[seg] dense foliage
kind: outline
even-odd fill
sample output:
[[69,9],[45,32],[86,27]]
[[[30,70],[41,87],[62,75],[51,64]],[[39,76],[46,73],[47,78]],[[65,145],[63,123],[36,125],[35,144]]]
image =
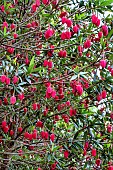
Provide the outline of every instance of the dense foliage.
[[2,0],[0,7],[0,164],[1,170],[38,170],[65,170],[100,170],[113,170],[113,44],[113,17],[112,0],[88,0],[90,1],[59,0]]

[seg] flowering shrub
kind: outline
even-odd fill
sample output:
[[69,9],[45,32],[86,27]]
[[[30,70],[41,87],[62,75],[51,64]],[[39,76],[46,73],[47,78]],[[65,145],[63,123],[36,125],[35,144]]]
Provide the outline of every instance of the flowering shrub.
[[[3,0],[0,5],[0,168],[6,170],[10,169],[31,170],[35,169],[40,170],[53,170],[57,169],[61,170],[65,169],[69,170],[88,169],[96,170],[98,169],[113,170],[113,47],[112,43],[113,39],[113,22],[111,21],[113,16],[112,1],[97,0],[84,2],[84,1],[77,2],[64,0],[13,0]],[[107,11],[111,11],[110,15],[104,16]]]

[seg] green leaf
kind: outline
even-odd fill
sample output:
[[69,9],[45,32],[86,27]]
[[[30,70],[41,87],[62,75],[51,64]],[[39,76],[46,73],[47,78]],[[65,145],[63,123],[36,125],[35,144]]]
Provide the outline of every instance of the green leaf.
[[54,152],[60,148],[60,146],[55,146],[57,147],[54,147],[52,151]]
[[32,72],[38,72],[44,69],[42,68],[44,67],[38,67],[34,69],[33,68]]
[[6,0],[4,0],[4,7],[6,7]]
[[71,77],[70,81],[75,80],[78,76],[79,75],[75,75]]
[[7,34],[6,33],[7,28],[5,26],[4,28],[4,38]]
[[101,2],[100,6],[107,6],[112,4],[113,2],[113,0],[109,0],[105,1],[105,0]]
[[101,45],[104,50],[105,44],[105,43],[103,38],[103,36],[100,40]]
[[27,82],[22,82],[17,85],[20,86],[27,84]]
[[113,34],[113,28],[109,33],[107,37],[107,39],[111,38],[111,37]]
[[29,75],[32,71],[34,67],[35,63],[34,62],[34,57],[36,56],[33,56],[30,62],[28,69],[28,73]]

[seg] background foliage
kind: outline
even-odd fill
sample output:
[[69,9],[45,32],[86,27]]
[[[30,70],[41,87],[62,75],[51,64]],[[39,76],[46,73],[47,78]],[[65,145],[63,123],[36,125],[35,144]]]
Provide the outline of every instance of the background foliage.
[[87,1],[51,0],[50,1],[44,0],[8,0],[10,1],[2,0],[0,7],[0,163],[1,169],[37,170],[53,170],[57,169],[61,170],[65,169],[76,170],[82,169],[95,170],[102,169],[113,170],[113,44],[113,20],[112,0],[91,0]]

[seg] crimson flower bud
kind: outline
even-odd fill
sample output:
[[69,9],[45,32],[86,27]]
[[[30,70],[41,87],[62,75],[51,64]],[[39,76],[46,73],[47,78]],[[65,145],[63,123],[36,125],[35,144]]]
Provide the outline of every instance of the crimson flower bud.
[[23,151],[22,150],[18,150],[18,155],[21,156],[23,155]]
[[8,28],[8,24],[6,21],[4,23],[3,21],[2,28],[6,28],[4,27]]
[[79,29],[77,25],[76,25],[74,26],[73,27],[73,31],[74,33],[78,33]]
[[108,29],[107,25],[103,25],[102,28],[103,35],[106,36],[108,35]]
[[44,139],[47,140],[49,136],[48,132],[46,131],[44,135]]
[[24,98],[24,93],[22,93],[18,95],[18,98],[22,101]]
[[62,11],[59,17],[61,18],[66,16],[67,14],[67,12],[66,11]]
[[101,38],[102,38],[103,34],[104,33],[100,31],[99,33],[98,31],[98,37]]
[[41,121],[37,121],[36,126],[37,127],[38,127],[42,128],[43,126],[43,122]]
[[13,106],[16,102],[16,98],[17,97],[13,96],[11,97],[10,98],[10,102]]
[[25,106],[24,111],[25,114],[27,112],[27,108]]
[[29,134],[28,140],[29,139],[31,141],[33,139],[32,134]]
[[113,121],[113,112],[111,112],[110,117]]
[[107,127],[107,131],[108,133],[112,133],[113,127],[112,129],[112,125],[109,124]]
[[43,66],[46,67],[48,66],[48,60],[44,60]]
[[98,94],[97,96],[97,100],[100,101],[102,100],[102,94]]
[[39,7],[40,5],[40,0],[35,0],[36,6]]
[[63,25],[64,24],[65,24],[67,20],[67,18],[66,17],[62,17],[62,21],[61,19]]
[[58,0],[51,0],[51,2],[53,5],[57,5],[58,4]]
[[14,52],[14,48],[10,47],[8,47],[7,50],[8,53],[13,54]]
[[49,0],[42,0],[42,2],[43,4],[48,5],[50,3]]
[[33,13],[36,12],[37,8],[37,7],[36,3],[34,3],[31,8],[31,9]]
[[84,43],[84,48],[86,48],[86,49],[91,47],[91,40],[87,39]]
[[51,97],[54,98],[56,97],[56,91],[54,90],[52,90]]
[[13,79],[12,79],[14,84],[16,84],[18,81],[19,80],[17,76],[14,76]]
[[4,5],[1,5],[0,8],[3,13],[5,10],[5,9]]
[[76,114],[76,110],[71,107],[70,106],[69,114],[70,112],[70,116],[75,116]]
[[103,68],[105,68],[107,64],[107,61],[103,59],[104,60],[100,60],[100,66]]
[[32,27],[31,23],[29,23],[25,26],[28,28],[31,28]]
[[42,170],[40,167],[36,170]]
[[48,68],[52,68],[53,66],[53,65],[52,61],[49,61],[48,64]]
[[66,39],[70,39],[71,37],[71,32],[70,31],[66,31],[65,33]]
[[13,22],[10,27],[11,29],[12,30],[16,28],[15,24]]
[[66,149],[66,151],[64,151],[64,158],[67,159],[69,155],[69,153]]
[[26,132],[25,131],[24,136],[26,139],[29,139],[29,134],[30,133]]
[[44,35],[46,39],[48,39],[53,36],[54,32],[55,31],[49,28],[45,33]]
[[97,16],[93,14],[91,18],[92,19],[92,23],[96,25],[98,27],[100,24],[100,18],[99,20]]
[[32,134],[32,138],[35,139],[37,139],[37,132],[33,132]]
[[10,132],[10,136],[13,136],[14,135],[14,131],[12,130],[10,130],[9,134]]
[[84,148],[87,150],[89,146],[89,142],[87,140],[84,145]]
[[96,163],[98,167],[99,165],[100,167],[101,161],[100,159],[96,159]]
[[113,170],[113,166],[109,166],[107,170]]
[[7,79],[6,75],[1,75],[0,79],[2,83],[5,83],[6,77]]
[[107,94],[106,90],[103,90],[101,94],[103,99],[105,99],[107,95]]
[[6,121],[2,121],[2,128],[6,126],[7,126],[7,122]]
[[23,127],[18,127],[18,132],[21,133],[23,129],[21,128]]
[[51,169],[49,170],[55,170],[56,168],[57,163],[56,162],[51,165]]
[[35,110],[37,110],[37,103],[33,103],[32,105],[32,109]]
[[4,126],[3,129],[4,133],[8,133],[9,129],[9,127],[8,126]]
[[53,143],[55,139],[55,134],[51,134],[50,137],[50,139]]
[[69,99],[66,103],[66,104],[69,108],[70,105],[70,103]]
[[82,46],[78,46],[78,50],[79,52],[83,52],[83,47]]
[[72,21],[69,19],[66,20],[67,27],[71,27],[72,25]]
[[5,81],[6,85],[9,85],[10,83],[10,78],[6,77]]
[[13,34],[14,39],[16,39],[18,36],[18,34],[16,33]]
[[66,39],[66,35],[65,32],[62,32],[61,37],[62,40],[65,40]]
[[76,88],[78,95],[80,95],[80,97],[83,93],[83,89],[81,85],[77,85]]
[[92,149],[91,154],[93,155],[91,156],[96,156],[96,149]]

